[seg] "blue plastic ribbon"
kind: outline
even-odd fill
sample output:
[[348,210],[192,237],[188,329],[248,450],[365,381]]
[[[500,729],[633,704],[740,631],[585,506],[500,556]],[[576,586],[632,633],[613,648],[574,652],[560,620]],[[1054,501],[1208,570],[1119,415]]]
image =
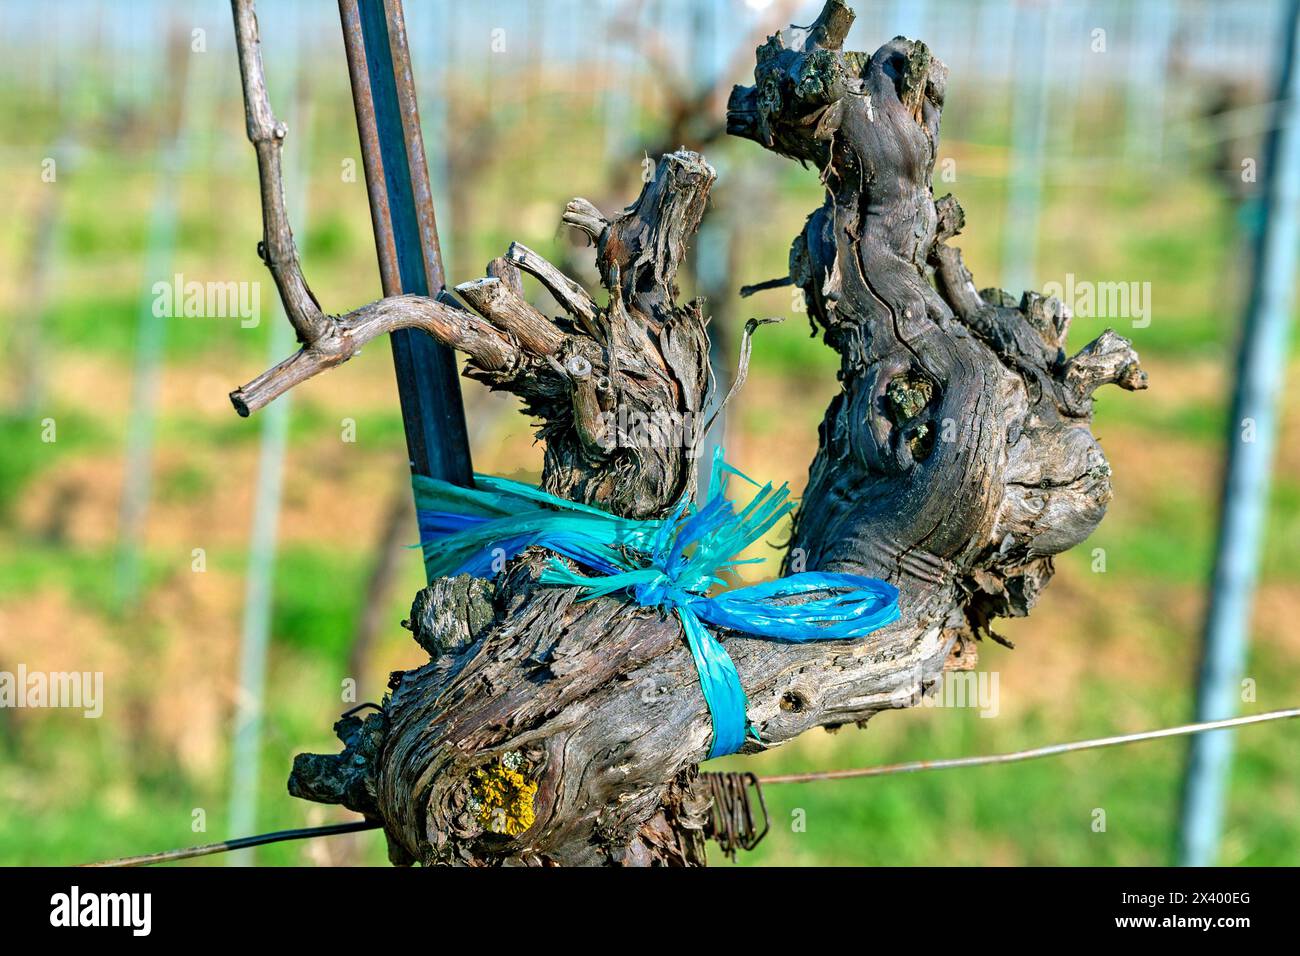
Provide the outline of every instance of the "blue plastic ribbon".
[[[476,487],[468,489],[420,475],[412,477],[428,578],[466,573],[485,578],[502,569],[505,562],[530,546],[545,547],[598,574],[590,578],[554,559],[541,575],[542,583],[577,587],[586,591],[585,600],[622,592],[640,605],[675,611],[681,621],[714,728],[709,758],[738,752],[753,729],[746,715],[747,699],[732,660],[704,623],[768,639],[795,642],[858,639],[899,618],[897,589],[885,581],[858,575],[807,571],[751,586],[709,593],[728,584],[720,575],[764,559],[737,560],[734,556],[758,539],[794,508],[786,486],[759,485],[725,462],[720,448],[716,450],[706,504],[698,507],[684,499],[669,517],[650,520],[622,519],[597,508],[563,499],[522,483],[476,474]],[[731,474],[760,489],[738,514],[724,494]],[[790,600],[816,594],[823,595],[795,603]]]

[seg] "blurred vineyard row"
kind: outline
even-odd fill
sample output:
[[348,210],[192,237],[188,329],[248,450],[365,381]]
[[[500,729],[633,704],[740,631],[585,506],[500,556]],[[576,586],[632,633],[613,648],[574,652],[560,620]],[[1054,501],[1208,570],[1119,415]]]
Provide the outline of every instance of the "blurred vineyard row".
[[[231,727],[262,424],[235,417],[225,394],[270,363],[275,291],[255,253],[261,217],[224,3],[24,4],[0,3],[0,317],[0,669],[103,671],[107,693],[102,719],[57,710],[0,712],[0,862],[61,864],[225,838]],[[999,714],[929,707],[882,716],[867,728],[814,733],[777,752],[723,764],[767,773],[989,752],[1181,722],[1189,716],[1247,258],[1251,187],[1242,160],[1257,158],[1277,4],[1172,3],[1163,33],[1125,3],[1053,4],[1037,235],[1031,263],[1005,261],[1018,80],[1009,52],[1017,4],[862,4],[850,45],[870,51],[898,30],[921,35],[952,68],[935,189],[959,197],[969,224],[959,243],[980,286],[1027,266],[1038,289],[1050,281],[1150,283],[1150,322],[1079,316],[1071,334],[1077,348],[1111,325],[1135,340],[1152,383],[1140,396],[1100,396],[1096,430],[1114,469],[1115,501],[1096,537],[1059,561],[1057,578],[1031,618],[1002,624],[1016,650],[985,644],[979,667],[999,674]],[[464,282],[517,239],[590,279],[590,254],[557,229],[564,202],[581,194],[609,211],[634,198],[646,149],[659,149],[693,69],[717,84],[765,13],[743,3],[457,4],[407,2],[449,275]],[[351,677],[363,701],[381,697],[389,672],[422,659],[400,622],[422,580],[417,552],[402,552],[373,645],[356,649],[367,583],[405,479],[403,434],[387,347],[377,346],[291,395],[274,582],[258,828],[265,831],[344,818],[286,795],[283,782],[294,752],[335,749],[329,730]],[[1158,864],[1169,862],[1184,746],[1162,742],[1017,766],[768,789],[774,830],[747,864]],[[750,315],[786,318],[758,335],[750,378],[726,426],[728,455],[747,473],[802,488],[837,365],[783,288],[740,300],[736,287],[785,273],[789,242],[821,198],[816,172],[716,136],[704,148],[721,176],[702,242],[725,253],[730,292],[709,301],[725,343]],[[289,121],[290,192],[306,274],[326,310],[339,313],[380,295],[341,42],[331,12],[274,0],[261,5],[276,110]],[[1250,662],[1259,710],[1296,705],[1300,686],[1300,391],[1288,384]],[[1282,864],[1300,860],[1300,783],[1292,727],[1262,726],[1240,734],[1223,863]],[[464,384],[477,470],[535,479],[542,452],[510,402]],[[141,420],[142,336],[156,335],[157,365],[136,587],[123,589],[122,507],[130,436]],[[260,322],[194,317],[149,321],[154,282],[260,282]],[[383,862],[382,837],[367,834],[259,850],[263,864]],[[707,138],[718,114],[679,127],[689,137]],[[173,240],[158,248],[171,204]]]

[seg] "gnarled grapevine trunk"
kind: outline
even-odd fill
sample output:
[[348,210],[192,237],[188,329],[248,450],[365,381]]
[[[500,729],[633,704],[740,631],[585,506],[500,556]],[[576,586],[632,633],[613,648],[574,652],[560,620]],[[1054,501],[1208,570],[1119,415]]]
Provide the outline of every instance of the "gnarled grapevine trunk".
[[[733,91],[729,131],[819,169],[827,195],[794,242],[789,269],[827,343],[841,354],[841,390],[827,410],[787,565],[884,577],[900,588],[901,619],[861,641],[789,645],[729,633],[723,637],[749,697],[749,717],[761,738],[747,752],[778,745],[813,727],[857,722],[916,699],[956,653],[967,659],[996,616],[1027,614],[1052,573],[1051,557],[1085,539],[1101,518],[1110,496],[1109,468],[1089,429],[1092,391],[1104,383],[1140,389],[1146,383],[1130,344],[1110,331],[1069,359],[1063,348],[1069,316],[1056,300],[977,290],[951,242],[963,223],[956,200],[930,192],[946,70],[921,43],[897,37],[869,56],[840,49],[853,15],[840,0],[830,0],[815,25],[772,38],[757,52],[756,85]],[[711,739],[709,718],[677,618],[610,598],[578,603],[578,592],[536,583],[547,554],[531,550],[492,580],[441,579],[417,596],[409,624],[430,663],[394,677],[382,710],[340,720],[341,755],[299,755],[289,785],[295,795],[345,805],[383,823],[394,862],[566,864],[701,863],[706,796],[691,786]],[[397,313],[469,355],[469,375],[516,393],[543,425],[545,489],[629,517],[663,516],[691,488],[708,395],[707,340],[699,305],[678,303],[673,274],[705,209],[713,172],[700,156],[684,151],[665,156],[633,206],[608,220],[585,200],[571,202],[564,221],[592,237],[609,303],[602,306],[529,250],[516,246],[479,281],[456,288],[477,316],[446,295],[439,302],[386,300],[337,321],[362,325]],[[569,314],[549,318],[525,303],[517,267],[541,279]]]

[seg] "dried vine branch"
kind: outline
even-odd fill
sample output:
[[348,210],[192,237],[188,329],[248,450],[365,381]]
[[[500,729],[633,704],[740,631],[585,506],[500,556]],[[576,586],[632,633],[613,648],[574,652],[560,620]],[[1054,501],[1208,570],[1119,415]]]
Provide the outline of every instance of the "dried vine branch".
[[504,333],[475,316],[425,297],[397,296],[374,302],[341,316],[325,315],[304,277],[286,208],[281,155],[288,128],[274,116],[267,88],[254,0],[231,0],[245,108],[247,135],[257,154],[264,234],[257,251],[274,278],[286,314],[302,346],[298,352],[230,394],[231,402],[242,417],[255,412],[291,388],[322,371],[349,360],[367,341],[401,328],[421,328],[445,344],[465,352],[473,362],[492,372],[510,368],[519,361],[518,349]]

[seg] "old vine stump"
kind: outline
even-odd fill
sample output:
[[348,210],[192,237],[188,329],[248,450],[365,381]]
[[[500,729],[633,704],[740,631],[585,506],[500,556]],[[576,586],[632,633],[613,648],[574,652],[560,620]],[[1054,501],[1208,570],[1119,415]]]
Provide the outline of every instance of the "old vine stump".
[[[746,751],[776,746],[814,727],[860,722],[915,700],[953,658],[969,660],[996,617],[1027,614],[1052,575],[1052,556],[1086,539],[1111,498],[1110,469],[1090,429],[1092,393],[1103,384],[1142,389],[1146,380],[1130,343],[1110,331],[1067,358],[1068,313],[1056,299],[977,289],[952,241],[964,224],[954,197],[933,198],[931,183],[947,71],[922,42],[897,37],[870,55],[842,50],[853,14],[841,0],[830,0],[814,25],[770,38],[758,51],[754,86],[734,89],[728,131],[816,169],[827,189],[791,249],[789,281],[802,289],[816,329],[840,356],[840,389],[824,416],[787,563],[886,578],[901,589],[902,619],[859,642],[785,645],[734,634],[723,635],[750,699],[749,714],[762,739]],[[677,619],[610,598],[578,604],[576,591],[536,583],[546,554],[528,551],[492,580],[440,579],[417,596],[409,624],[430,662],[393,677],[381,710],[344,718],[336,727],[343,753],[298,756],[289,784],[294,795],[346,806],[383,823],[394,862],[490,864],[700,864],[707,797],[691,786],[711,738],[707,713]],[[632,207],[608,218],[583,199],[570,203],[563,220],[595,242],[606,305],[518,244],[457,293],[478,315],[444,296],[452,329],[422,326],[469,354],[467,375],[519,395],[546,445],[543,487],[625,516],[661,516],[693,488],[697,449],[689,441],[645,447],[622,441],[614,423],[620,408],[686,425],[710,406],[703,304],[678,302],[676,271],[705,210],[714,173],[701,156],[681,151],[666,155]],[[526,303],[519,270],[541,280],[567,313],[548,317]]]

